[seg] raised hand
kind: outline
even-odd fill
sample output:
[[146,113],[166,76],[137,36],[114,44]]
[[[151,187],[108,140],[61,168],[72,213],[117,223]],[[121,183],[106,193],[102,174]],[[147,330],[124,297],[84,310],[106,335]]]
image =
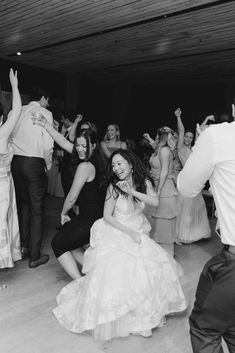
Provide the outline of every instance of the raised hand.
[[83,118],[83,115],[81,114],[77,114],[76,117],[75,121],[77,124],[81,122]]
[[232,116],[235,120],[235,104],[232,104]]
[[12,68],[11,68],[9,73],[9,77],[12,88],[16,88],[18,87],[18,83],[17,70],[16,70],[14,74],[14,72]]
[[206,121],[215,121],[215,116],[214,115],[210,115],[209,116],[208,115],[206,119],[208,120]]
[[181,109],[179,108],[177,108],[174,112],[175,116],[177,117],[181,117],[182,113]]
[[151,139],[149,133],[144,133],[143,136],[145,139],[150,140]]

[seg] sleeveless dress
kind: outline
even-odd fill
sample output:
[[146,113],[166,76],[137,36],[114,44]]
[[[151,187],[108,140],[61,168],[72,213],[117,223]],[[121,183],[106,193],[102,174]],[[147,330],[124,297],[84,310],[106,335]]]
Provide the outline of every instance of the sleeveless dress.
[[[169,171],[165,182],[162,188],[158,207],[146,205],[145,209],[145,213],[151,225],[151,230],[150,235],[156,242],[164,244],[173,244],[177,240],[176,223],[176,219],[178,212],[178,205],[177,201],[178,193],[174,182],[175,174],[174,169],[173,158],[171,155],[171,159],[169,167]],[[158,187],[160,179],[161,166],[158,153],[157,155],[151,155],[149,162],[151,169],[151,174],[154,180],[156,191]]]
[[90,182],[86,182],[83,187],[76,202],[79,208],[79,214],[64,224],[59,232],[55,236],[52,241],[52,248],[57,258],[67,251],[70,251],[81,247],[89,243],[90,237],[90,229],[94,222],[102,216],[103,212],[103,204],[104,200],[100,190],[99,183],[99,176],[97,172],[94,180]]
[[149,238],[150,225],[143,213],[144,203],[134,203],[132,198],[119,195],[115,206],[114,217],[125,226],[138,232],[141,238],[141,244],[137,244],[126,234],[109,224],[102,218],[96,221],[91,229],[90,248],[85,252],[83,270],[85,276],[73,281],[62,289],[57,298],[57,306],[53,311],[60,324],[71,332],[80,333],[87,331],[93,332],[95,339],[108,340],[114,337],[124,337],[130,334],[139,334],[145,336],[151,335],[151,329],[163,325],[166,314],[182,311],[186,309],[186,302],[182,288],[178,278],[175,261],[157,244]]
[[[203,238],[211,238],[211,230],[208,218],[206,206],[204,199],[201,192],[197,196],[190,198],[185,197],[179,194],[178,198],[179,212],[177,219],[177,228],[178,242],[187,243],[191,243],[199,240]],[[185,165],[186,160],[183,155],[179,153],[180,158]]]
[[13,151],[12,147],[8,144],[8,152],[4,154],[0,154],[0,268],[13,267],[15,261],[21,260],[21,256],[20,237],[19,232],[18,219],[15,196],[15,190],[10,168],[11,162],[13,155]]

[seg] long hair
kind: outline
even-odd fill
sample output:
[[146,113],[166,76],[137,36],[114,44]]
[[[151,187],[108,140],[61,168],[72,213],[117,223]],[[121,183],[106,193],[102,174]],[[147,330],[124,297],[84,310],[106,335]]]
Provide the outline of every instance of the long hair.
[[[114,123],[110,124],[109,124],[107,128],[110,126],[112,126],[116,129],[117,133],[117,140],[120,141],[120,129],[118,125]],[[107,138],[108,133],[106,132],[104,137],[103,140],[106,141],[108,140],[108,136]]]
[[[117,149],[119,150],[114,151],[110,157],[108,161],[107,168],[107,185],[112,185],[114,192],[114,197],[117,197],[119,193],[120,193],[127,197],[129,195],[120,189],[117,184],[120,180],[114,172],[112,165],[112,161],[114,156],[120,154],[128,163],[128,164],[132,166],[132,173],[133,183],[135,187],[136,191],[138,191],[142,193],[146,193],[147,186],[146,185],[146,180],[150,181],[154,188],[154,182],[150,174],[150,173],[146,167],[135,153],[129,150]],[[134,199],[136,202],[137,200],[135,197]]]
[[[168,127],[164,126],[160,128],[158,128],[157,132],[158,140],[158,144],[164,142],[163,146],[162,147],[166,146],[170,147],[168,143],[168,135],[171,134],[173,135],[174,133],[174,131]],[[158,146],[157,146],[154,152],[155,156],[157,154],[159,149]]]
[[78,163],[81,162],[81,160],[79,158],[76,149],[77,138],[82,137],[86,140],[86,156],[84,160],[82,160],[82,161],[86,161],[91,160],[97,148],[96,147],[91,156],[90,155],[90,144],[96,144],[97,147],[97,135],[95,131],[93,129],[89,128],[90,129],[85,129],[79,130],[76,132],[76,136],[72,153],[72,159],[74,163]]

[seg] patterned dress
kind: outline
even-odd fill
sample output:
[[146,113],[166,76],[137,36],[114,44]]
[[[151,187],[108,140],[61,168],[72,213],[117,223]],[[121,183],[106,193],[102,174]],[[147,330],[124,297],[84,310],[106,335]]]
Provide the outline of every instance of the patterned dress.
[[16,205],[14,184],[12,178],[10,166],[13,155],[13,148],[9,145],[8,152],[4,154],[0,154],[0,268],[13,267],[14,265],[14,261],[21,260],[20,239],[18,221],[17,210]]

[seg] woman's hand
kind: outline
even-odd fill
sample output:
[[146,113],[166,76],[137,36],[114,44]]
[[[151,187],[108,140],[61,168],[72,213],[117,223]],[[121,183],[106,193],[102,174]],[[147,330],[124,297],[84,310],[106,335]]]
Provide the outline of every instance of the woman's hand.
[[179,117],[180,118],[182,114],[182,112],[180,108],[177,108],[174,112],[175,116],[178,118]]
[[60,130],[59,129],[59,122],[57,120],[53,119],[53,126],[56,131]]
[[18,83],[17,70],[16,70],[14,74],[14,72],[12,68],[11,68],[9,73],[9,77],[12,88],[16,88],[18,87]]
[[150,140],[151,140],[149,133],[145,133],[144,132],[143,137],[149,141]]
[[74,122],[77,124],[81,122],[83,118],[83,115],[81,114],[77,114],[77,115]]
[[42,127],[45,128],[46,131],[51,132],[49,131],[53,129],[53,128],[47,121],[47,119],[40,113],[36,111],[31,113],[31,119],[34,125],[37,125]]
[[235,104],[232,104],[232,116],[235,120]]
[[64,225],[65,223],[70,221],[72,219],[66,214],[61,213],[61,224]]
[[130,235],[133,241],[134,242],[138,244],[142,243],[141,242],[141,237],[139,233],[133,230],[132,230],[128,233],[129,237]]
[[119,181],[117,184],[118,187],[124,192],[129,193],[127,194],[132,194],[132,193],[134,189],[131,188],[127,181]]
[[210,115],[206,117],[206,120],[209,121],[215,121],[215,116],[214,115]]

